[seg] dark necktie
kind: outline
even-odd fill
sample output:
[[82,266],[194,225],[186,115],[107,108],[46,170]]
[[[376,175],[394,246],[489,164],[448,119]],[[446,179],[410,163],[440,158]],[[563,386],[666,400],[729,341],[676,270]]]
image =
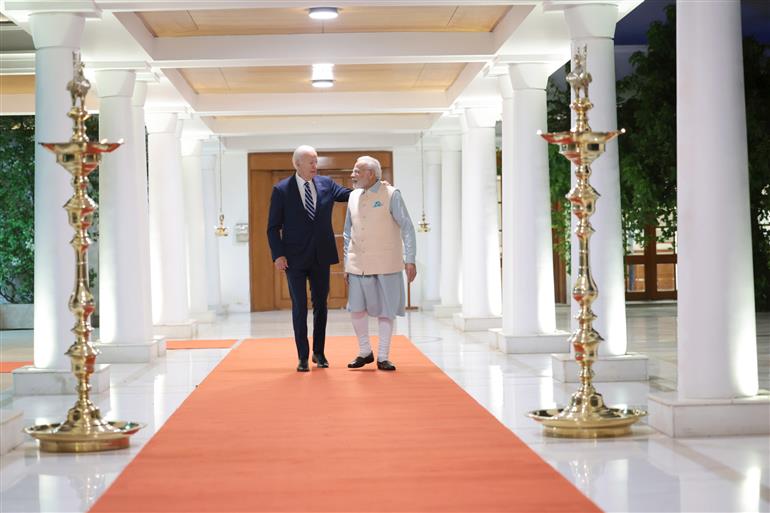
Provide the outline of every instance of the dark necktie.
[[309,182],[305,182],[304,187],[304,205],[307,212],[308,216],[311,220],[314,220],[315,212],[312,195]]

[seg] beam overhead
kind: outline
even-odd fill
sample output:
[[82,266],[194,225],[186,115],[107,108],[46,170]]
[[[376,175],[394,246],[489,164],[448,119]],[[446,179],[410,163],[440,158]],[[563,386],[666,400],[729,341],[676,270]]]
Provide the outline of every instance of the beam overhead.
[[[531,61],[535,56],[555,63],[569,58],[569,37],[557,2],[538,0],[335,0],[341,16],[337,20],[320,22],[307,18],[308,0],[6,0],[2,11],[24,31],[30,14],[53,9],[83,13],[88,18],[81,50],[88,69],[135,69],[149,82],[147,105],[148,110],[181,111],[202,117],[203,126],[216,133],[237,137],[242,145],[254,134],[294,134],[311,126],[320,133],[416,133],[428,130],[456,105],[497,104],[500,93],[487,76],[494,66]],[[2,53],[0,77],[34,73],[34,52]],[[322,91],[311,87],[311,64],[333,63],[334,87]],[[22,97],[30,92],[14,91],[16,104],[33,105]],[[623,15],[640,0],[629,0],[618,9]],[[7,92],[1,96],[7,106]]]

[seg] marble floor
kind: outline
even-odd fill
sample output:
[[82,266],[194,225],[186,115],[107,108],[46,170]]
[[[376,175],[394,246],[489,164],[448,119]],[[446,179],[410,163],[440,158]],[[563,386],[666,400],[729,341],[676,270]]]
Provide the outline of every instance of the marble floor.
[[[525,416],[528,410],[564,404],[576,386],[553,381],[548,355],[505,355],[491,348],[491,333],[462,333],[428,313],[413,312],[397,322],[397,332],[406,335],[453,380],[572,483],[607,512],[653,512],[676,511],[701,512],[770,512],[770,437],[759,436],[671,439],[641,422],[629,437],[603,440],[556,439],[543,436],[539,426]],[[228,349],[193,350],[175,350],[153,364],[124,364],[111,366],[111,391],[93,398],[107,419],[138,420],[148,425],[134,437],[130,449],[97,454],[77,455],[39,453],[31,439],[0,459],[0,512],[85,512],[165,421],[226,354]],[[629,350],[649,355],[650,382],[598,383],[607,403],[646,407],[648,392],[676,389],[676,305],[641,305],[627,306]],[[288,311],[221,316],[214,324],[200,326],[199,338],[234,338],[292,336]],[[6,377],[0,384],[0,408],[24,411],[25,425],[59,420],[72,403],[72,396],[14,397]],[[770,389],[770,314],[759,314],[757,323],[760,388]],[[3,360],[31,359],[31,332],[0,332]],[[353,335],[347,313],[335,310],[330,312],[328,333],[335,335]],[[568,310],[560,307],[557,316],[562,329],[568,325]]]

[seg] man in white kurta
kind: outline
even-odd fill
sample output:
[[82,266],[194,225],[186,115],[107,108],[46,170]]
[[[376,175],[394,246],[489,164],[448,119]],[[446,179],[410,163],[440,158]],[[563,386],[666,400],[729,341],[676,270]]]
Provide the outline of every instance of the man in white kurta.
[[348,364],[348,368],[359,368],[375,361],[368,334],[368,316],[378,317],[379,340],[377,366],[378,370],[393,371],[397,368],[388,358],[395,317],[404,315],[405,307],[404,270],[410,283],[416,276],[416,244],[414,227],[399,191],[391,186],[381,183],[381,167],[379,162],[372,157],[364,156],[358,159],[351,174],[355,189],[350,195],[344,230],[344,255],[346,277],[349,287],[348,308],[359,345],[359,355]]

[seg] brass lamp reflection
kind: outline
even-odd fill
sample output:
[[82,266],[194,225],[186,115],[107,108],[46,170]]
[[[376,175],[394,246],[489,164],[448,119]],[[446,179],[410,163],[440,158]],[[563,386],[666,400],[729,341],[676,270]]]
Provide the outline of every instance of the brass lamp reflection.
[[579,48],[573,59],[573,69],[566,77],[575,95],[570,107],[576,112],[576,126],[568,132],[550,133],[539,133],[548,143],[559,145],[559,152],[575,165],[576,184],[567,195],[578,223],[575,232],[579,245],[579,260],[577,276],[572,290],[573,298],[581,306],[577,316],[578,328],[570,337],[569,341],[575,352],[575,358],[580,367],[580,389],[573,394],[567,407],[562,409],[535,410],[529,413],[529,417],[543,424],[546,435],[565,437],[590,438],[625,435],[630,433],[630,426],[646,414],[645,410],[624,408],[610,408],[605,405],[601,394],[596,391],[592,382],[594,373],[592,366],[598,356],[598,345],[603,339],[593,327],[593,322],[596,316],[590,307],[598,296],[598,289],[590,271],[590,253],[589,240],[594,231],[589,221],[595,210],[595,205],[599,195],[589,182],[591,171],[590,164],[604,153],[606,143],[625,131],[599,132],[592,131],[588,123],[587,113],[593,106],[588,97],[589,85],[592,79],[586,68],[586,47]]
[[72,371],[77,379],[77,402],[68,412],[66,421],[60,423],[37,425],[26,428],[25,432],[40,441],[40,450],[52,452],[90,452],[126,448],[129,444],[129,437],[145,425],[134,422],[102,420],[100,411],[90,399],[90,376],[93,372],[99,351],[91,344],[90,337],[92,330],[90,317],[96,307],[89,283],[87,250],[91,243],[87,230],[91,224],[98,205],[87,195],[88,175],[95,171],[100,162],[102,153],[112,152],[120,146],[123,142],[111,143],[106,141],[94,142],[88,140],[85,131],[85,122],[89,115],[84,108],[86,94],[90,88],[90,84],[83,74],[83,66],[77,53],[73,53],[74,76],[67,86],[72,98],[72,106],[67,115],[73,119],[74,126],[71,141],[60,143],[40,143],[46,148],[56,154],[56,161],[72,175],[73,195],[64,206],[75,233],[70,243],[75,251],[76,260],[75,287],[67,303],[76,320],[72,331],[77,337],[66,353],[70,358]]

